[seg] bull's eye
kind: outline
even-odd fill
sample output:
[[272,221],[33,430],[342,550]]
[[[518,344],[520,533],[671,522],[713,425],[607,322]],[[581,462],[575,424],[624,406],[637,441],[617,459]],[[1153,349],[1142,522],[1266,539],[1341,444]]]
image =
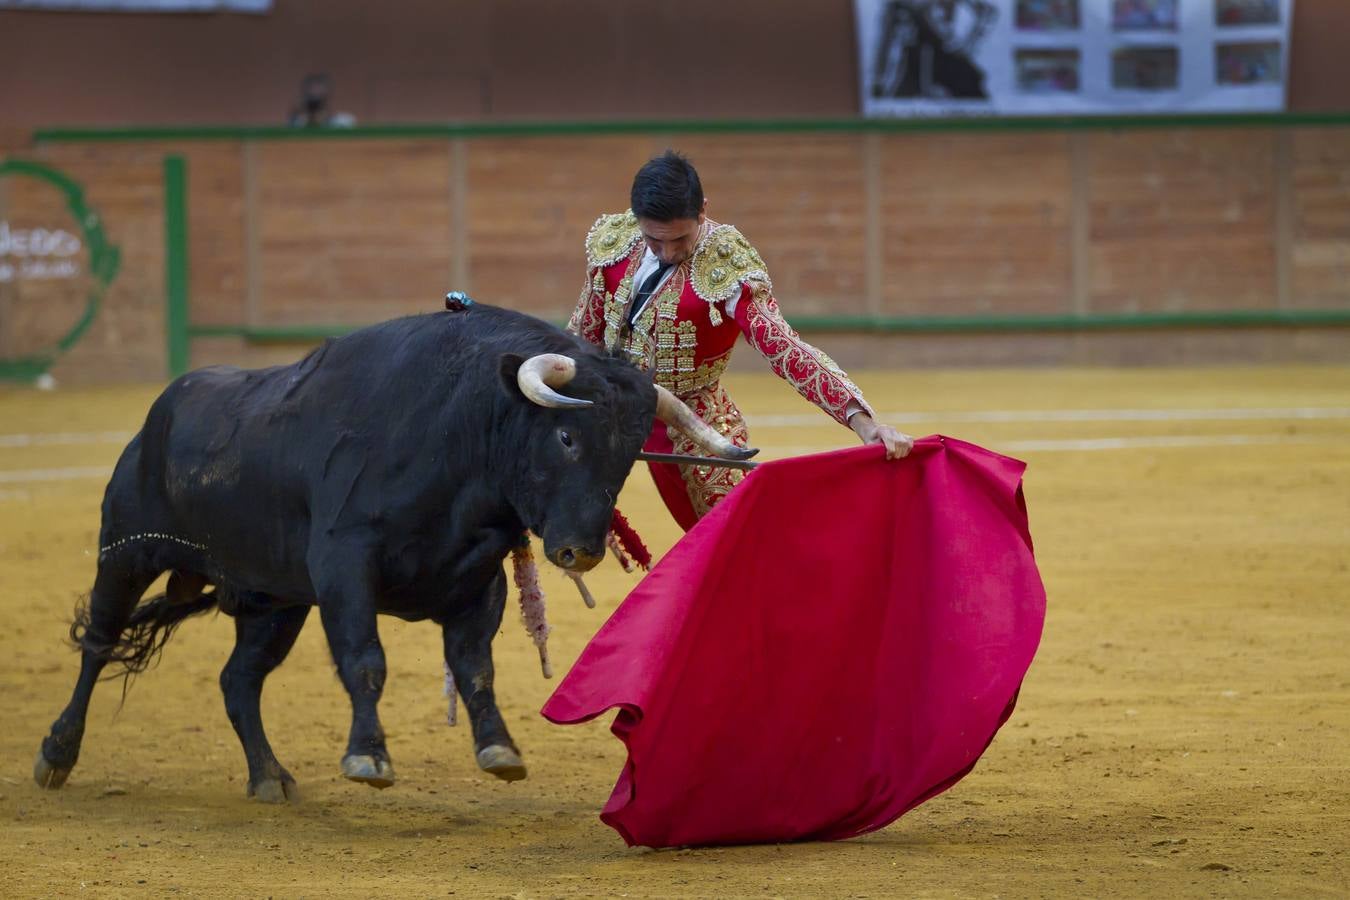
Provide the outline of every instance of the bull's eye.
[[558,435],[559,439],[563,446],[569,448],[573,447],[573,441],[571,436],[566,430],[559,430]]

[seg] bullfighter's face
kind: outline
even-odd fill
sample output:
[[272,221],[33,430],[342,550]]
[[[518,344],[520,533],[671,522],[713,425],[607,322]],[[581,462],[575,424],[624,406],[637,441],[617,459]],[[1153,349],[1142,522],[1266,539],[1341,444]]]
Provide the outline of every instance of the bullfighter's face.
[[703,227],[706,221],[706,213],[701,211],[696,218],[682,218],[664,222],[649,218],[639,217],[637,221],[647,247],[665,264],[680,264],[692,256],[703,233]]

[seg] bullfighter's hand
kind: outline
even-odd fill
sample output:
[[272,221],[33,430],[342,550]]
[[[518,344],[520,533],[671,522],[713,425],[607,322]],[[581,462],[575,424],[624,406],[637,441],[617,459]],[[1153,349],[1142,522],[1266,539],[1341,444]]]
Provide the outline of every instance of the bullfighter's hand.
[[904,457],[912,450],[914,438],[887,425],[877,423],[866,413],[860,412],[850,418],[849,426],[865,444],[883,444],[886,449],[886,458],[892,460]]

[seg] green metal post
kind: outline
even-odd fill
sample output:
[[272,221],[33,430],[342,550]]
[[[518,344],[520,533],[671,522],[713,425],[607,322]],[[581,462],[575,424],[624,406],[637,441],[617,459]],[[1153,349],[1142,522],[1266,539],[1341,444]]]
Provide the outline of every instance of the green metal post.
[[170,378],[176,377],[186,372],[189,364],[189,292],[188,284],[189,264],[187,206],[187,165],[183,156],[165,156],[163,169],[164,187],[166,326],[168,372]]

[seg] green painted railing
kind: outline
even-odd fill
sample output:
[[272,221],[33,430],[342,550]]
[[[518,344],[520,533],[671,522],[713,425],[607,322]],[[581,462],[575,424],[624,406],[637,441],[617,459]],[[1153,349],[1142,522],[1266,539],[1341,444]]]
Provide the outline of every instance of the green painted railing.
[[36,130],[31,137],[36,142],[201,141],[206,140],[319,140],[570,136],[640,134],[725,134],[833,132],[837,133],[1070,131],[1176,128],[1270,128],[1350,126],[1350,111],[1330,113],[1281,113],[1259,114],[1092,116],[874,118],[723,120],[644,120],[473,122],[302,128],[282,126],[234,126],[87,128],[53,128]]
[[[910,333],[1047,332],[1176,328],[1350,326],[1350,309],[1311,310],[1265,310],[1203,312],[1094,314],[1083,315],[944,316],[793,316],[792,323],[798,330],[819,333],[903,334]],[[250,327],[226,325],[193,325],[186,330],[190,337],[234,337],[257,343],[305,343],[341,336],[364,326],[335,324]]]

